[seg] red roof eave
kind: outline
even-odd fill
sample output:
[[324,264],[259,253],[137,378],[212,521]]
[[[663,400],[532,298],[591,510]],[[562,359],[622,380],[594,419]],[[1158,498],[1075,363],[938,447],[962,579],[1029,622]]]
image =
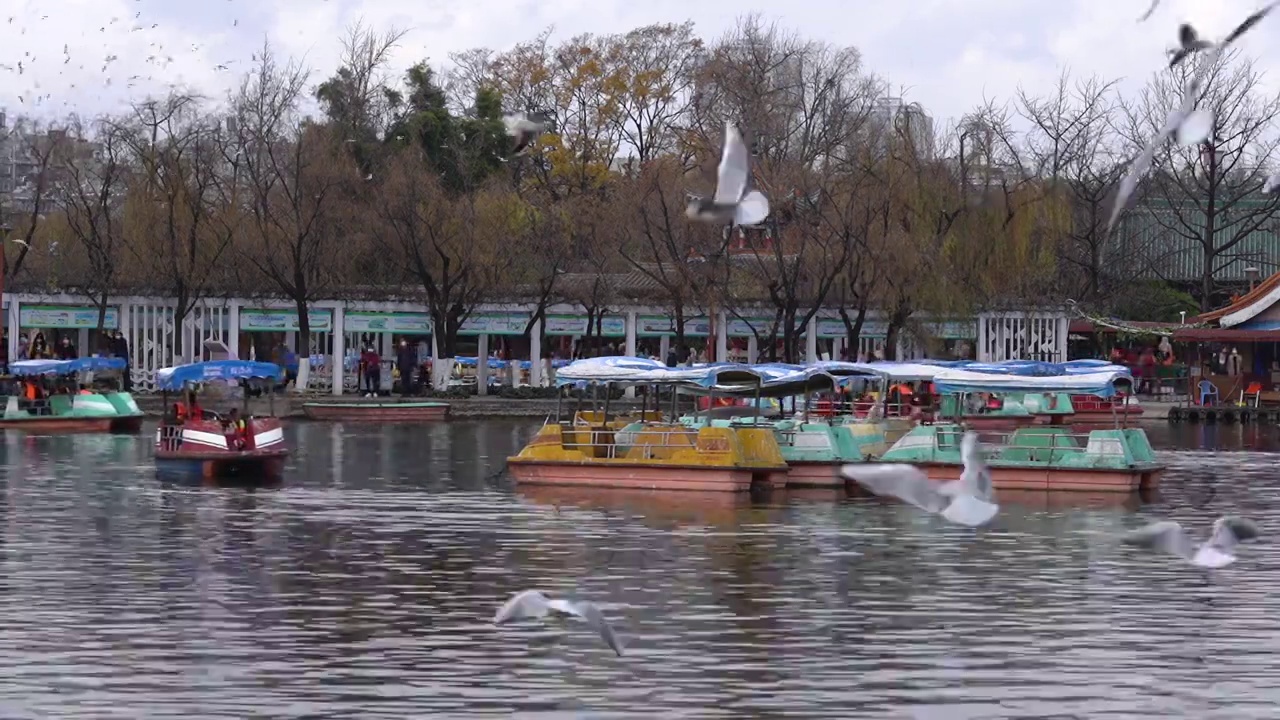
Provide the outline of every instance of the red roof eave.
[[1280,285],[1280,271],[1265,279],[1252,290],[1225,307],[1204,313],[1190,320],[1197,324],[1219,320],[1225,316],[1247,308],[1262,299]]
[[1280,330],[1254,330],[1231,328],[1188,328],[1175,330],[1172,340],[1180,342],[1280,342]]

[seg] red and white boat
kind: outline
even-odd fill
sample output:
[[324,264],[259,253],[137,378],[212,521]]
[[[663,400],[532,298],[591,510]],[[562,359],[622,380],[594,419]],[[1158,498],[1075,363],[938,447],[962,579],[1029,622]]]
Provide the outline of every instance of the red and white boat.
[[[178,413],[168,412],[156,433],[155,460],[158,474],[165,479],[213,482],[220,480],[238,480],[271,483],[282,479],[284,467],[290,451],[280,421],[273,417],[255,417],[248,415],[246,411],[223,413],[200,411],[200,417],[179,417]],[[273,384],[283,379],[283,369],[275,364],[235,360],[217,360],[161,369],[157,374],[157,383],[166,396],[171,392],[190,392],[194,397],[194,388],[208,382],[249,382],[260,380]]]

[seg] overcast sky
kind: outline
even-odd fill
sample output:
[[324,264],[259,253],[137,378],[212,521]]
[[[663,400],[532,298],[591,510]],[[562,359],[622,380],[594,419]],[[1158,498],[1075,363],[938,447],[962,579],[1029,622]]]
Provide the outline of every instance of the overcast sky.
[[[1258,0],[1164,0],[1148,22],[1136,24],[1150,0],[749,0],[744,2],[661,0],[307,0],[0,0],[0,104],[11,114],[62,115],[73,109],[87,115],[120,108],[128,98],[163,92],[170,82],[194,87],[220,99],[245,70],[264,37],[283,52],[305,58],[317,82],[334,70],[342,29],[360,18],[377,27],[399,26],[410,30],[396,56],[400,67],[425,58],[440,67],[451,52],[481,46],[502,50],[552,25],[559,38],[585,32],[608,34],[651,23],[692,20],[703,37],[711,40],[725,31],[736,16],[756,11],[813,38],[862,50],[867,66],[939,118],[953,118],[987,98],[1009,98],[1018,86],[1046,90],[1065,67],[1076,74],[1126,78],[1124,88],[1136,88],[1159,67],[1181,21],[1190,21],[1205,35],[1219,37],[1261,4]],[[1268,17],[1241,45],[1267,67],[1272,90],[1280,86],[1280,17]]]

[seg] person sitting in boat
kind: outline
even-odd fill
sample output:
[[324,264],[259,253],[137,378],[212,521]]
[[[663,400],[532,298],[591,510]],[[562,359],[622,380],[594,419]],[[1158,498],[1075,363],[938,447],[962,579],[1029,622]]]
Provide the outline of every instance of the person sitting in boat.
[[228,442],[228,446],[235,450],[243,450],[247,443],[247,425],[245,421],[241,416],[238,409],[234,408],[229,411],[223,422],[224,428],[224,433]]
[[905,383],[899,383],[890,387],[887,396],[888,406],[893,409],[892,415],[902,415],[904,407],[910,404],[913,393],[911,387]]
[[198,403],[195,393],[193,392],[187,394],[185,401],[175,402],[174,411],[175,418],[178,424],[183,424],[187,418],[196,419],[203,419],[203,410]]

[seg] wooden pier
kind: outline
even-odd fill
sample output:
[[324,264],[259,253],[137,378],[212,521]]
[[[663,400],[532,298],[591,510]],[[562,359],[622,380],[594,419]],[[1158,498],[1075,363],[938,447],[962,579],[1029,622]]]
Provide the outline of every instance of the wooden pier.
[[1168,411],[1168,417],[1171,422],[1212,423],[1280,423],[1280,407],[1265,407],[1241,406],[1233,404],[1209,405],[1207,406],[1191,405],[1173,406]]

